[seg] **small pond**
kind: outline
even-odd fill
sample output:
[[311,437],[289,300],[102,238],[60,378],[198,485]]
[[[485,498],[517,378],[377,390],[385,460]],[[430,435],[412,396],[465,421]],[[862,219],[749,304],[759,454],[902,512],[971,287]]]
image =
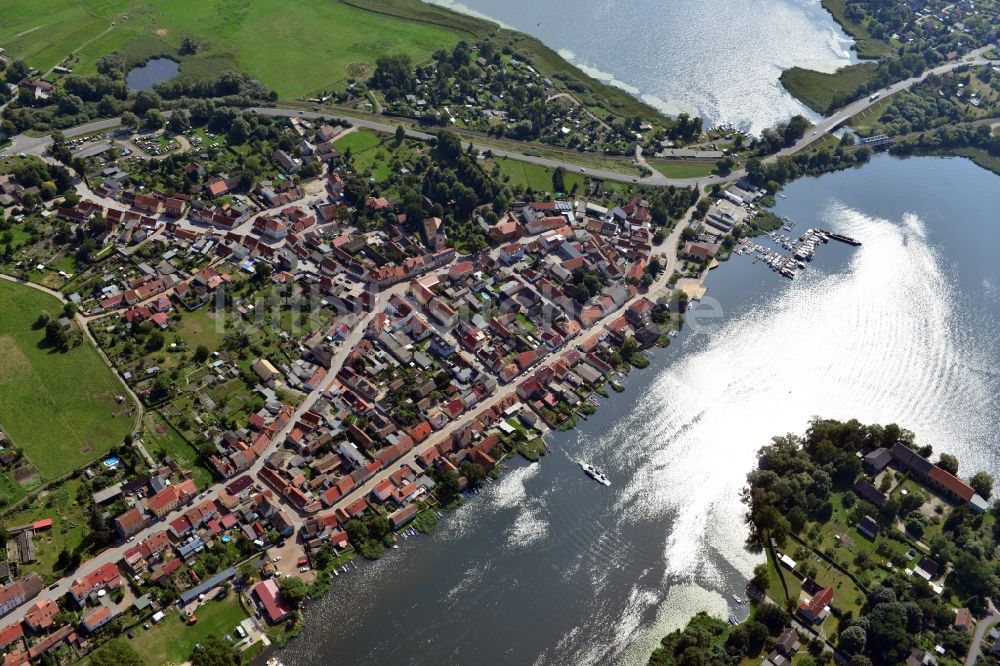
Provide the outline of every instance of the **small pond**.
[[128,73],[126,79],[128,87],[131,91],[151,91],[154,84],[171,79],[179,73],[179,64],[174,60],[167,58],[155,58],[147,61],[143,66],[132,68]]

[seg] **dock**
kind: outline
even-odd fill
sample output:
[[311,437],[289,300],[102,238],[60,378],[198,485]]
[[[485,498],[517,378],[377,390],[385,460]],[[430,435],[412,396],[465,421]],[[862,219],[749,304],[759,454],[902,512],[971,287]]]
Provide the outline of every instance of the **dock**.
[[829,238],[855,247],[863,245],[861,241],[845,235],[836,233],[823,229],[818,229]]

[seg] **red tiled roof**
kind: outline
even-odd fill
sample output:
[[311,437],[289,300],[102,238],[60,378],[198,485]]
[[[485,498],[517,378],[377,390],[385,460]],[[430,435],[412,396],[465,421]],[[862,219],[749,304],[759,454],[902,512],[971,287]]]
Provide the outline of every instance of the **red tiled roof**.
[[974,489],[953,475],[937,466],[933,466],[928,473],[929,478],[965,501],[970,501],[975,494]]
[[799,607],[800,612],[811,618],[816,618],[823,610],[827,606],[832,602],[834,594],[833,588],[823,588],[816,593],[809,602],[802,602]]

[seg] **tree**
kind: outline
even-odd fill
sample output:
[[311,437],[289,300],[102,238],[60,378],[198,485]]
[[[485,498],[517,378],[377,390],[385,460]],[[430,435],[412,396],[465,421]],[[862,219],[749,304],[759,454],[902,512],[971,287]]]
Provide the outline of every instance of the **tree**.
[[181,109],[174,110],[168,123],[168,128],[175,133],[182,133],[187,131],[191,128],[190,115],[186,110]]
[[566,191],[565,182],[565,176],[566,172],[563,167],[559,166],[554,169],[552,177],[553,191],[559,193],[563,193]]
[[950,454],[942,453],[937,463],[937,466],[953,475],[958,475],[959,463],[956,457]]
[[182,55],[192,55],[196,53],[199,47],[199,43],[189,36],[184,36],[179,52]]
[[840,633],[839,642],[839,647],[849,654],[856,654],[863,651],[867,640],[867,633],[860,625],[854,625],[849,627]]
[[89,663],[93,666],[141,666],[145,663],[141,656],[131,645],[127,640],[116,638],[105,643],[89,656]]
[[130,111],[126,111],[121,114],[121,121],[122,125],[132,130],[136,129],[139,125],[140,120],[136,114]]
[[51,347],[63,351],[67,349],[69,340],[66,332],[58,321],[50,319],[45,326],[45,342]]
[[763,563],[755,566],[753,576],[749,582],[749,586],[763,593],[766,593],[768,586],[768,568],[767,564]]
[[23,60],[14,60],[7,68],[5,76],[7,83],[16,84],[25,78],[29,76],[31,69]]
[[307,586],[301,579],[295,576],[291,576],[280,579],[279,588],[283,598],[294,608],[298,608],[305,599],[307,592]]
[[[772,635],[778,635],[781,631],[788,623],[790,619],[786,611],[774,604],[769,603],[765,603],[758,606],[756,616],[756,620],[764,624]],[[766,565],[758,565],[764,567],[763,575],[765,579],[767,578]],[[760,589],[766,589],[766,579],[765,582],[765,587]]]
[[143,126],[148,129],[161,129],[164,125],[164,117],[158,108],[151,108],[144,113],[143,120]]
[[908,655],[914,638],[907,629],[907,615],[905,605],[900,603],[884,603],[875,607],[868,615],[867,645],[870,653],[881,664],[896,664],[903,663]]
[[208,359],[210,352],[207,346],[203,345],[198,345],[195,352],[194,357],[194,362],[201,363]]
[[484,478],[485,480],[486,473],[483,467],[475,463],[472,463],[468,461],[463,461],[460,466],[460,469],[462,473],[467,479],[470,486],[477,486]]
[[969,480],[969,484],[983,499],[987,499],[991,498],[994,481],[993,477],[988,473],[984,471],[979,471]]
[[239,652],[230,642],[226,641],[215,635],[211,635],[204,639],[200,644],[196,645],[189,658],[192,666],[241,666],[242,658]]
[[403,142],[406,136],[405,129],[401,125],[396,128],[394,137],[396,147],[400,146]]
[[238,117],[232,124],[229,129],[229,136],[233,144],[244,144],[249,138],[251,129],[248,122],[243,117]]

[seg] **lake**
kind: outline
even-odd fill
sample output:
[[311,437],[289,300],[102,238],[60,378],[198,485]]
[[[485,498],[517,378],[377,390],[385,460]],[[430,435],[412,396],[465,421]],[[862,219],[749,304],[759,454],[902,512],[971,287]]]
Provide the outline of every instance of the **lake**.
[[706,127],[726,122],[755,133],[799,112],[813,119],[817,116],[789,95],[777,80],[783,70],[796,65],[829,73],[855,61],[850,39],[816,0],[731,0],[721,3],[690,0],[574,0],[430,0],[436,4],[490,18],[537,37],[590,75],[621,87],[670,115],[683,112],[704,117]]
[[167,58],[155,58],[147,61],[144,65],[132,68],[125,77],[128,88],[132,91],[149,91],[153,89],[153,85],[173,78],[179,73],[179,64],[174,60]]
[[[862,168],[798,181],[788,186],[775,211],[797,222],[796,232],[817,225],[852,235],[865,243],[856,249],[837,243],[825,244],[800,278],[789,282],[744,255],[735,257],[709,276],[709,295],[695,313],[720,312],[717,318],[698,316],[668,349],[656,351],[650,369],[633,372],[622,395],[614,394],[578,430],[550,436],[552,453],[535,466],[515,461],[504,476],[444,518],[435,535],[413,538],[381,560],[335,579],[334,591],[308,608],[306,634],[277,655],[289,666],[312,664],[644,664],[660,638],[702,609],[725,617],[759,559],[742,549],[746,531],[738,493],[760,447],[776,434],[803,431],[812,415],[897,423],[918,432],[918,441],[958,455],[964,476],[981,467],[1000,474],[1000,345],[993,334],[1000,322],[1000,265],[992,254],[1000,239],[995,213],[1000,205],[1000,178],[963,159],[919,158],[900,160],[882,155]],[[583,476],[578,461],[595,462],[614,483],[606,489]]]

